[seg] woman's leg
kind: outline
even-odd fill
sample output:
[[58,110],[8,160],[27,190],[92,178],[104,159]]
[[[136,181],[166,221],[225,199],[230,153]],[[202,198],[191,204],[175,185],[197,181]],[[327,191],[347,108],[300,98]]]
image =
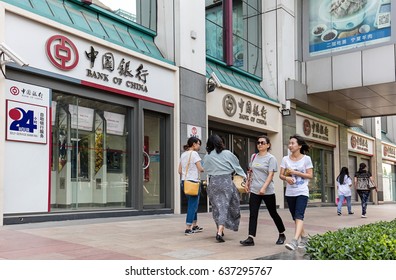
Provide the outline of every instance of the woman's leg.
[[249,236],[255,237],[256,236],[257,226],[258,215],[260,206],[262,200],[262,196],[252,193],[250,193],[249,204]]
[[285,227],[282,220],[277,211],[276,206],[276,198],[275,194],[270,194],[272,195],[264,195],[263,198],[266,206],[268,210],[270,215],[274,222],[277,228],[279,233],[284,233],[285,229]]
[[352,214],[353,213],[352,211],[351,196],[346,196],[345,198],[347,202],[347,204],[348,214]]
[[344,199],[344,195],[339,195],[339,199],[337,207],[337,213],[340,215],[342,212],[342,206]]

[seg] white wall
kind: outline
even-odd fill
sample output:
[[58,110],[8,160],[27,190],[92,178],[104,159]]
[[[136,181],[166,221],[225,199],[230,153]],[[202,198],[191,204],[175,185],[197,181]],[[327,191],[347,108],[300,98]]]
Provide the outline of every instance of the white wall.
[[345,54],[335,55],[331,57],[323,58],[305,62],[306,72],[306,82],[308,89],[308,93],[320,92],[341,89],[357,87],[384,83],[396,81],[395,74],[395,53],[394,44]]
[[[205,75],[206,69],[205,19],[205,1],[197,1],[175,0],[175,29],[176,38],[175,42],[176,58],[176,65],[182,67],[190,69],[192,71]],[[165,24],[160,22],[157,24]],[[195,39],[191,37],[196,37]]]

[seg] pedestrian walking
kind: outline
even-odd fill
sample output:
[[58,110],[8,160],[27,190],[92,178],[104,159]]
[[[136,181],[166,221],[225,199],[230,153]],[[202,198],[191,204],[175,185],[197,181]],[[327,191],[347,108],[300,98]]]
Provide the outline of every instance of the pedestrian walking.
[[283,244],[286,239],[285,233],[285,227],[282,220],[277,211],[276,206],[275,186],[273,179],[274,175],[278,170],[278,164],[275,156],[269,153],[271,146],[270,140],[268,136],[263,135],[258,137],[257,142],[257,148],[258,152],[252,155],[249,165],[248,180],[247,178],[246,190],[250,192],[249,201],[249,221],[248,236],[246,240],[240,241],[240,244],[244,246],[254,246],[254,237],[256,236],[257,228],[257,223],[260,205],[264,201],[269,213],[275,224],[278,230],[279,234],[276,244],[280,245]]
[[[361,202],[361,206],[362,212],[361,217],[363,218],[367,218],[366,214],[367,212],[367,203],[369,199],[371,191],[370,188],[370,181],[373,182],[373,178],[371,173],[367,170],[367,167],[365,163],[360,163],[359,168],[354,177],[354,186],[360,198]],[[375,190],[377,190],[376,187]]]
[[[178,168],[178,172],[181,176],[181,181],[180,186],[184,194],[184,182],[187,180],[195,182],[200,182],[200,173],[204,171],[201,163],[201,159],[198,153],[200,149],[201,145],[201,140],[195,137],[190,137],[188,140],[186,145],[184,145],[184,151],[181,155]],[[196,232],[204,231],[203,229],[197,225],[197,215],[199,203],[200,194],[198,191],[198,195],[194,196],[190,195],[186,195],[187,201],[187,207],[186,224],[185,235],[190,235]]]
[[216,239],[219,242],[225,242],[224,238],[224,228],[230,229],[234,231],[238,231],[240,220],[240,199],[239,194],[232,180],[232,175],[235,174],[242,176],[246,179],[246,175],[239,163],[238,159],[233,153],[226,149],[223,141],[216,133],[208,138],[206,147],[207,153],[204,158],[203,163],[205,170],[208,175],[209,181],[207,189],[207,193],[212,207],[212,215],[217,228]]
[[351,193],[352,180],[349,175],[349,171],[347,167],[342,167],[340,173],[336,179],[338,196],[337,213],[337,215],[341,216],[342,214],[342,207],[344,199],[346,200],[348,213],[350,215],[354,214],[354,212],[352,212],[351,199],[352,191]]
[[304,138],[298,135],[294,135],[290,137],[288,147],[290,154],[282,159],[280,166],[280,179],[286,181],[286,191],[285,195],[292,218],[295,223],[295,230],[294,237],[291,241],[285,245],[288,250],[295,250],[298,248],[305,248],[308,238],[304,228],[304,216],[308,201],[309,195],[309,190],[308,186],[309,180],[313,178],[313,166],[311,158],[305,154],[309,151],[309,147],[305,141]]

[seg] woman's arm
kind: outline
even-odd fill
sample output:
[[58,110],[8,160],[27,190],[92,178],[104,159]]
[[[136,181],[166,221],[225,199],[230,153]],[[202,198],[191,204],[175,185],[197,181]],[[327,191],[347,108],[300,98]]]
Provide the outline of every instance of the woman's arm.
[[268,176],[260,190],[259,193],[259,194],[263,195],[264,193],[265,195],[266,189],[269,185],[273,179],[275,172],[273,171],[269,171],[268,174]]
[[199,162],[196,162],[196,166],[199,172],[204,172],[204,170],[202,166],[201,161],[197,161]]
[[182,170],[181,163],[179,163],[178,168],[178,172],[181,176],[182,174]]

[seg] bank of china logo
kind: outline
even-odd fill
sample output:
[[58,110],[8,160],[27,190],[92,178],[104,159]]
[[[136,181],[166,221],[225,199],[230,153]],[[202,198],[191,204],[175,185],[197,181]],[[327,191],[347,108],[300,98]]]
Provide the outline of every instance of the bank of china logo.
[[224,96],[223,101],[223,109],[226,115],[230,117],[234,116],[236,112],[237,108],[237,103],[235,99],[232,95],[228,94]]
[[48,58],[53,65],[59,69],[64,71],[68,71],[73,69],[77,66],[79,59],[79,54],[77,48],[71,40],[64,36],[60,35],[54,35],[47,40],[46,45],[46,53]]

